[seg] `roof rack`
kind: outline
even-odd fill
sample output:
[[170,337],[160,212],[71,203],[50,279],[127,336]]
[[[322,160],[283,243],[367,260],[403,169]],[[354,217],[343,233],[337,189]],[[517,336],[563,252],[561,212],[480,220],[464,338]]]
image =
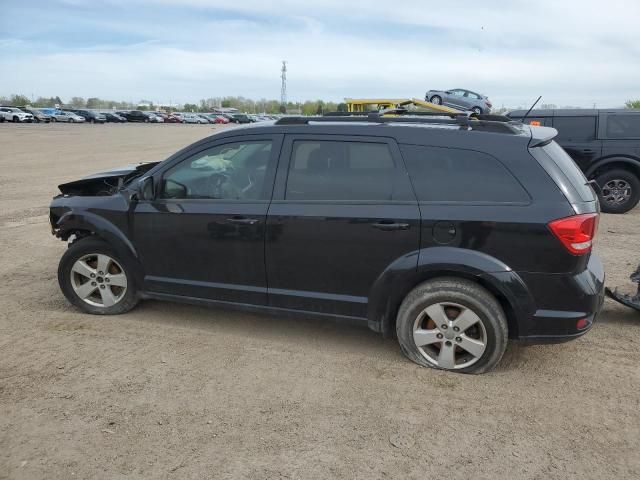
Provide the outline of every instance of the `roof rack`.
[[367,112],[348,114],[342,113],[338,115],[310,116],[311,117],[296,116],[284,117],[276,121],[274,125],[307,125],[311,123],[343,122],[348,123],[359,123],[366,122],[382,124],[387,123],[412,123],[458,125],[462,128],[471,128],[475,130],[482,130],[503,133],[514,134],[518,132],[513,126],[514,122],[507,117],[496,115],[477,115],[472,113],[408,112],[399,116],[392,115],[384,115],[378,112]]

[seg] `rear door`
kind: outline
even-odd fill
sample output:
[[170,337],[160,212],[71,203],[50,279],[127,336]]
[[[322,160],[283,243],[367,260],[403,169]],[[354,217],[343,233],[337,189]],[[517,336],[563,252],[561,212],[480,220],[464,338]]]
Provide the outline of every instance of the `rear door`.
[[396,144],[392,140],[376,137],[355,137],[331,135],[287,135],[285,139],[282,158],[279,163],[274,196],[267,218],[266,259],[270,305],[275,307],[362,318],[366,317],[368,297],[375,280],[397,259],[413,255],[408,261],[417,263],[416,251],[419,244],[419,210]]
[[459,108],[464,110],[467,109],[467,99],[465,99],[465,95],[466,91],[460,89],[450,90],[444,102],[446,105],[451,106],[455,108]]
[[602,142],[597,139],[597,116],[593,115],[587,116],[553,116],[553,127],[558,130],[558,135],[555,139],[565,150],[583,171],[587,170],[594,160],[600,158],[602,151]]

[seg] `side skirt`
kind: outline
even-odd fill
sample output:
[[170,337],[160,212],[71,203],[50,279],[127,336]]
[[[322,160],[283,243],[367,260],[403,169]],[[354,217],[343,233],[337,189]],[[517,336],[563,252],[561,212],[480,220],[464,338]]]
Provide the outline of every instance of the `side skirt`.
[[176,302],[202,306],[216,307],[220,307],[238,311],[266,314],[274,316],[285,316],[288,318],[301,318],[328,321],[345,324],[368,327],[370,322],[365,318],[355,317],[321,313],[258,305],[231,302],[168,294],[164,293],[147,292],[143,292],[140,298]]

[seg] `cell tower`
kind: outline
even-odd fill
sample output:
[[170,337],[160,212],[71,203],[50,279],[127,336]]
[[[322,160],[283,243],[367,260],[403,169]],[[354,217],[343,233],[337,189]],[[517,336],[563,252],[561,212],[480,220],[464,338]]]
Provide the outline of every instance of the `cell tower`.
[[286,82],[286,75],[287,69],[286,64],[288,63],[284,60],[282,61],[281,76],[281,108],[286,108],[287,101]]

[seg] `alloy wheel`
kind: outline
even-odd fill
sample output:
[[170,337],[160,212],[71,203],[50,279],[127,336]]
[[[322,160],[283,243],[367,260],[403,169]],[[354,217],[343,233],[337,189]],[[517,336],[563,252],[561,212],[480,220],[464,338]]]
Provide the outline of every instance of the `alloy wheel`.
[[624,204],[630,199],[632,192],[631,186],[627,181],[620,179],[614,179],[607,182],[602,188],[602,197],[605,202],[610,205],[615,206]]
[[487,333],[482,320],[474,311],[460,304],[448,302],[439,302],[426,307],[416,318],[413,328],[413,339],[419,351],[429,363],[443,369],[460,369],[468,367],[480,360],[487,347]]
[[116,304],[124,298],[127,290],[127,278],[121,265],[114,259],[104,254],[89,254],[82,257],[73,264],[70,274],[72,287],[77,296],[89,305],[107,308]]

